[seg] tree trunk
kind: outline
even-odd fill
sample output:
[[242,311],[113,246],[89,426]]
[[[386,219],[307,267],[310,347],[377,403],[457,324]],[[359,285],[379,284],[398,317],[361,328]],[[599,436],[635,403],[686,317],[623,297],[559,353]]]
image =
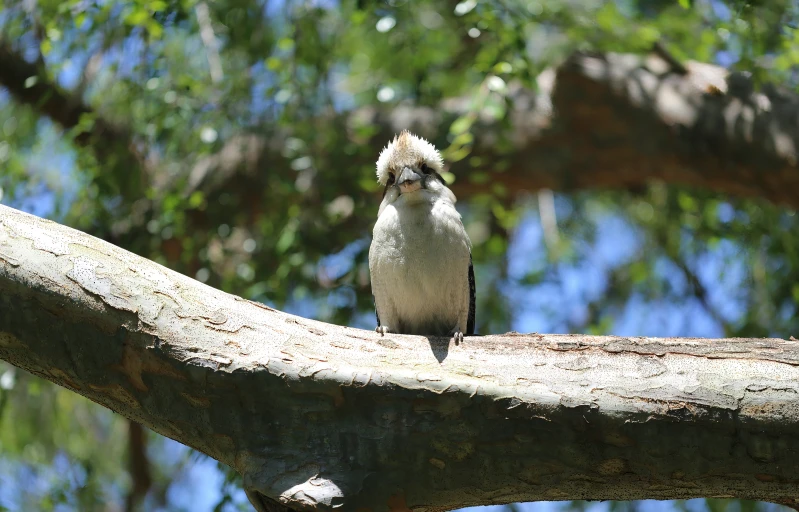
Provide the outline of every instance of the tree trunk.
[[464,506],[542,500],[731,497],[793,503],[799,494],[799,343],[777,339],[686,339],[540,334],[470,337],[457,347],[449,339],[378,334],[292,316],[214,289],[83,233],[0,205],[0,358],[70,389],[160,433],[203,452],[241,472],[249,495],[262,509],[416,511],[446,510]]

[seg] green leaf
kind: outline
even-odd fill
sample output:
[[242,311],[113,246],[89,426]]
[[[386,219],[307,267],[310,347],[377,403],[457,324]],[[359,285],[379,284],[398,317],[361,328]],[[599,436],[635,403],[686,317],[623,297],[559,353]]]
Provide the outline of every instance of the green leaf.
[[463,115],[457,119],[451,124],[450,129],[450,133],[457,135],[461,134],[468,131],[471,127],[474,121],[474,116],[470,115]]
[[163,34],[163,26],[155,20],[149,20],[146,24],[147,30],[151,37],[155,39],[160,39]]
[[161,0],[153,0],[149,3],[148,7],[150,11],[155,12],[160,12],[164,10],[168,7],[168,5],[165,1]]
[[148,11],[141,7],[136,7],[125,17],[124,22],[129,25],[135,26],[139,26],[144,24],[150,17]]
[[291,49],[295,47],[295,42],[294,40],[290,38],[284,37],[279,40],[277,45],[279,49],[286,51]]
[[43,56],[45,56],[49,55],[52,50],[52,42],[48,39],[44,39],[40,44],[40,50]]

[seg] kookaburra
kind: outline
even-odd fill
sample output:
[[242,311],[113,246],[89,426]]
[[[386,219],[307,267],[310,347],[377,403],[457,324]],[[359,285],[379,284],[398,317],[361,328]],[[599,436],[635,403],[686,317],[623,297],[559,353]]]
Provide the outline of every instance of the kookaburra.
[[431,143],[404,130],[381,153],[377,162],[377,179],[385,188],[373,234],[369,257],[372,291],[374,296],[377,321],[376,332],[441,336],[453,336],[456,342],[462,341],[464,335],[474,335],[475,313],[475,285],[471,254],[471,243],[455,206],[456,198],[441,176],[443,164],[441,155]]

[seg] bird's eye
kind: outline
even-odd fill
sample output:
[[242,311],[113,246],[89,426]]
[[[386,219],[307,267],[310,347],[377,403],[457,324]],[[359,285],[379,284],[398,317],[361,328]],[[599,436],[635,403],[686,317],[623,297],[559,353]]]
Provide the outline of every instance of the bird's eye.
[[426,174],[427,174],[430,172],[430,168],[426,163],[422,163],[420,167],[421,171]]
[[395,181],[395,175],[393,172],[389,172],[387,183],[387,185],[392,185]]

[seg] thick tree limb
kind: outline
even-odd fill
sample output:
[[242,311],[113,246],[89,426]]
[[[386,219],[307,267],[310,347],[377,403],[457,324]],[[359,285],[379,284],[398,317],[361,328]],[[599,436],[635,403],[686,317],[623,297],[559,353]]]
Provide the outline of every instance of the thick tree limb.
[[681,69],[672,69],[669,62],[657,55],[637,56],[626,54],[589,55],[577,53],[559,68],[552,96],[555,114],[552,130],[514,156],[514,161],[535,169],[535,161],[556,162],[553,166],[542,166],[549,171],[553,187],[571,189],[602,187],[618,188],[636,187],[653,180],[699,187],[716,192],[748,197],[761,197],[775,203],[799,208],[799,196],[792,191],[799,189],[799,168],[796,164],[799,145],[799,97],[769,86],[756,92],[752,80],[742,74],[730,75],[724,68],[690,61]]
[[674,498],[721,496],[794,503],[799,496],[799,342],[774,339],[685,339],[534,335],[470,337],[458,347],[446,339],[378,334],[295,317],[214,289],[78,231],[0,206],[0,357],[234,467],[242,474],[250,494],[268,510],[269,498],[300,510],[443,510],[470,505],[538,500]]

